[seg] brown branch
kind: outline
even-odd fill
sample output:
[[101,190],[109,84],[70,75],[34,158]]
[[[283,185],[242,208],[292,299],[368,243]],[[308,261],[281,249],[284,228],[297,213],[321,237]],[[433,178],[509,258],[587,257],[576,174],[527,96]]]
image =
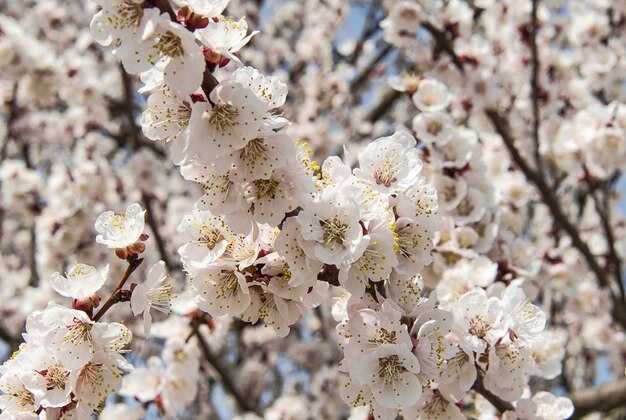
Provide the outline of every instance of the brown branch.
[[501,413],[503,413],[506,411],[514,411],[515,409],[512,404],[508,402],[503,400],[485,388],[483,381],[484,379],[484,374],[478,368],[477,378],[474,384],[473,389],[482,396]]
[[391,88],[385,92],[381,96],[381,100],[370,110],[365,119],[367,122],[374,123],[381,119],[391,108],[400,97],[402,96],[403,92],[397,91]]
[[350,90],[354,92],[358,91],[371,75],[373,73],[377,66],[393,49],[391,45],[385,43],[385,45],[376,55],[366,66],[353,80],[350,84]]
[[228,370],[211,350],[200,331],[196,331],[194,336],[196,336],[205,359],[217,373],[220,378],[220,382],[225,390],[232,395],[242,411],[253,412],[259,415],[261,414],[259,410],[254,403],[250,401],[247,397],[240,392],[230,375]]
[[339,269],[334,265],[324,265],[323,269],[319,272],[317,276],[317,280],[322,281],[334,286],[341,286],[338,279]]
[[379,4],[379,0],[371,0],[369,3],[367,12],[361,32],[357,42],[356,43],[353,52],[345,60],[351,64],[355,64],[362,50],[366,40],[380,29],[380,23],[382,19],[374,20]]
[[105,303],[92,319],[96,322],[99,321],[106,312],[117,302],[118,292],[121,290],[128,279],[136,269],[140,266],[144,259],[139,258],[135,255],[127,260],[128,264],[129,264],[125,272],[118,282],[114,290],[109,297]]
[[165,242],[160,234],[154,215],[154,210],[152,206],[152,198],[144,191],[142,191],[142,200],[143,206],[146,210],[146,214],[147,222],[150,227],[159,252],[169,272],[178,271],[182,271],[182,267],[177,266],[171,263],[165,244]]
[[163,13],[167,13],[172,21],[176,22],[177,18],[176,14],[173,9],[169,0],[149,0],[149,2],[153,4],[156,7]]
[[12,135],[12,126],[18,115],[17,95],[18,89],[18,83],[14,82],[12,90],[12,95],[8,103],[7,102],[8,110],[6,121],[5,119],[6,131],[5,135],[0,151],[0,164],[6,159],[8,150],[8,144]]
[[602,200],[597,195],[598,191],[590,191],[597,211],[599,215],[602,226],[609,251],[609,260],[612,266],[616,281],[618,285],[622,299],[623,300],[625,296],[624,286],[622,274],[622,262],[615,246],[616,241],[613,226],[611,222],[610,190],[607,182],[602,193]]
[[460,58],[456,53],[454,47],[454,40],[452,36],[450,36],[449,32],[440,30],[429,22],[423,22],[422,25],[432,36],[435,42],[435,52],[442,51],[446,52],[454,64],[461,73],[464,73],[464,65]]
[[538,0],[532,0],[531,29],[530,37],[532,61],[531,84],[532,100],[533,122],[533,138],[535,145],[534,155],[537,166],[540,173],[543,173],[542,161],[540,154],[540,140],[539,136],[540,122],[539,93],[539,67],[540,67],[537,43],[537,33],[538,29],[537,14],[537,6]]
[[573,393],[569,397],[574,404],[575,408],[573,419],[581,418],[586,415],[593,412],[608,412],[619,407],[626,407],[626,377],[615,382],[595,388],[584,389]]
[[608,289],[611,295],[613,303],[613,318],[626,330],[626,312],[623,300],[617,297],[610,285],[605,272],[593,255],[589,247],[582,239],[577,228],[569,219],[562,209],[558,200],[552,190],[547,184],[542,175],[532,169],[526,161],[520,154],[515,144],[515,140],[510,133],[508,122],[495,109],[489,109],[485,112],[502,138],[514,162],[525,175],[527,179],[533,183],[539,192],[544,202],[548,207],[557,226],[568,234],[574,247],[581,253],[590,269],[594,274],[600,286]]
[[29,254],[30,252],[29,264],[30,276],[28,285],[32,287],[39,287],[40,279],[38,274],[36,257],[37,253],[37,238],[35,225],[33,222],[30,232],[30,243]]
[[135,114],[135,92],[133,88],[133,82],[130,76],[120,64],[120,70],[122,79],[124,98],[124,102],[122,106],[123,113],[126,119],[128,127],[127,131],[130,136],[130,143],[129,145],[132,150],[137,150],[140,144],[139,135],[141,131],[136,122],[134,112]]

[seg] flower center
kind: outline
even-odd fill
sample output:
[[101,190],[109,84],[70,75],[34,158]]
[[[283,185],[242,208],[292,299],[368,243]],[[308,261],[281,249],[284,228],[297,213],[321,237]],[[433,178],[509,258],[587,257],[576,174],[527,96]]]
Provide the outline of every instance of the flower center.
[[336,217],[322,222],[320,222],[323,232],[323,238],[326,244],[326,245],[330,245],[333,241],[343,245],[345,241],[345,235],[349,227],[348,225],[342,224]]
[[407,371],[400,361],[398,355],[392,355],[385,358],[379,358],[379,377],[384,379],[385,384],[390,384],[396,380],[399,376]]
[[387,186],[385,187],[390,187],[393,183],[397,181],[396,175],[396,171],[391,162],[391,161],[387,160],[384,164],[378,167],[375,171],[373,175],[377,184]]
[[204,244],[212,251],[218,243],[225,239],[221,232],[217,229],[209,226],[203,225],[199,230],[200,237],[197,241]]
[[255,138],[248,142],[245,147],[241,150],[240,155],[240,159],[249,165],[253,164],[261,158],[267,156],[266,147],[263,139],[259,138]]
[[164,33],[159,35],[156,43],[155,47],[162,56],[175,57],[182,57],[184,54],[181,38],[170,31]]
[[148,306],[166,314],[170,312],[170,303],[174,296],[172,293],[172,284],[168,283],[150,290],[147,294],[147,300]]
[[418,235],[413,235],[410,230],[408,226],[398,229],[397,229],[394,236],[396,240],[396,251],[402,255],[406,258],[412,260],[412,254],[411,250],[417,248],[419,244]]
[[108,22],[114,29],[127,28],[133,26],[138,27],[141,21],[143,14],[143,9],[141,4],[128,0],[126,0],[117,6],[117,13],[111,13],[108,18]]
[[436,136],[440,133],[442,129],[442,124],[437,121],[429,121],[427,124],[427,131],[434,136]]
[[93,363],[89,362],[88,364],[84,366],[79,375],[80,379],[83,384],[89,384],[92,388],[101,387],[104,382],[104,377],[102,371],[102,363]]
[[387,344],[396,344],[397,340],[396,331],[388,331],[383,328],[378,328],[375,332],[375,336],[369,339],[368,342],[374,344],[380,345]]
[[239,288],[238,279],[235,274],[231,271],[227,271],[223,270],[223,277],[221,277],[218,287],[217,297],[221,299],[227,299],[234,295]]
[[87,323],[82,322],[74,318],[74,323],[67,326],[68,332],[65,336],[63,344],[70,343],[76,345],[85,341],[91,340],[91,333],[92,325]]
[[463,199],[459,204],[457,207],[458,211],[458,213],[464,216],[468,216],[474,209],[474,207],[470,201],[466,199]]
[[276,190],[278,183],[272,178],[266,180],[262,179],[253,181],[255,191],[255,195],[258,200],[264,197],[269,197],[270,199],[274,199],[276,194]]
[[239,116],[239,112],[233,105],[220,103],[215,105],[212,109],[209,115],[209,123],[216,126],[218,131],[223,134],[227,129],[232,127],[238,124],[234,119]]
[[69,375],[69,372],[65,371],[60,365],[56,365],[49,368],[45,371],[45,378],[46,382],[47,390],[51,390],[56,389],[65,390],[65,389]]
[[480,338],[484,338],[489,330],[491,329],[491,325],[488,324],[481,315],[477,315],[471,319],[469,325],[469,333]]

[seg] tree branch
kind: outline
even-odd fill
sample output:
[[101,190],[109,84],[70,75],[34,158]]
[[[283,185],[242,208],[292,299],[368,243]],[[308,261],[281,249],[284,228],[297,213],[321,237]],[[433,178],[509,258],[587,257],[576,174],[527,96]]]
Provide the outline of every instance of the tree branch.
[[385,92],[381,95],[381,99],[367,115],[365,120],[371,123],[374,123],[381,119],[391,108],[398,99],[402,96],[403,92],[397,91],[391,88]]
[[480,369],[478,369],[476,382],[474,384],[473,389],[481,395],[491,403],[500,413],[504,413],[506,411],[514,411],[515,407],[510,403],[501,399],[485,388],[483,383],[484,375]]
[[197,338],[205,359],[217,373],[221,379],[221,383],[225,390],[233,396],[241,410],[246,411],[253,412],[259,415],[261,414],[258,408],[245,396],[239,391],[230,375],[228,370],[224,367],[219,359],[214,355],[200,331],[196,331],[195,335]]
[[353,80],[350,84],[350,90],[354,92],[358,91],[371,75],[375,69],[378,64],[391,52],[393,48],[390,44],[385,43],[385,45],[367,65]]
[[442,51],[446,52],[454,64],[461,73],[464,73],[464,66],[462,61],[456,53],[454,49],[454,41],[452,37],[448,35],[448,31],[444,31],[440,30],[433,25],[429,22],[423,22],[422,25],[432,36],[435,41],[435,52]]
[[127,260],[129,264],[125,272],[118,282],[114,290],[109,297],[105,303],[92,319],[96,322],[99,321],[102,317],[116,302],[117,294],[123,287],[128,279],[136,269],[140,266],[144,259],[138,258],[135,254],[135,256]]
[[537,6],[538,0],[532,0],[531,27],[531,32],[530,37],[532,61],[531,84],[532,99],[533,121],[533,138],[535,145],[534,155],[539,173],[543,173],[542,161],[540,154],[540,140],[539,136],[540,122],[539,95],[539,67],[540,67],[538,54],[537,39],[538,24],[537,19]]
[[589,247],[582,239],[577,228],[569,219],[562,209],[558,200],[552,190],[547,184],[542,175],[532,169],[521,155],[515,144],[515,140],[510,133],[508,122],[495,109],[486,109],[486,114],[502,138],[514,162],[525,175],[527,179],[533,183],[538,190],[544,203],[548,206],[556,225],[568,234],[574,247],[582,254],[589,268],[594,274],[600,286],[608,289],[611,295],[613,303],[613,317],[626,331],[626,312],[623,300],[617,297],[609,283],[605,272],[593,255]]
[[171,263],[165,244],[165,242],[160,234],[154,215],[154,210],[151,202],[151,198],[145,191],[141,191],[143,206],[146,210],[147,222],[150,227],[159,252],[169,272],[176,271],[182,271],[182,267],[179,267]]
[[6,131],[1,147],[0,152],[0,164],[6,159],[8,150],[8,144],[12,135],[12,126],[14,122],[18,115],[17,95],[18,89],[18,83],[14,82],[12,90],[12,96],[7,104],[8,108],[7,116],[5,121]]
[[581,418],[586,415],[593,412],[607,412],[619,407],[626,407],[626,377],[617,381],[600,387],[581,390],[573,393],[569,397],[574,404],[575,408],[573,419]]
[[625,293],[622,272],[622,261],[615,247],[616,240],[615,238],[613,226],[611,222],[610,190],[607,183],[603,189],[601,198],[597,196],[598,192],[596,191],[591,191],[595,206],[600,218],[601,223],[605,236],[609,252],[609,260],[611,264],[616,281],[617,282],[622,300],[624,299]]

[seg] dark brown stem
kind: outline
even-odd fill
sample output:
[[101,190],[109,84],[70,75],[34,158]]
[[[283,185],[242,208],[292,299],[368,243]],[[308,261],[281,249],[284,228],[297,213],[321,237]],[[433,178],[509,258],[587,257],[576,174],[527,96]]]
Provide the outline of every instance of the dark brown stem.
[[219,359],[214,355],[203,336],[198,330],[194,333],[197,338],[205,359],[217,373],[220,378],[220,382],[225,390],[232,395],[242,411],[247,412],[253,412],[259,415],[261,414],[258,408],[245,396],[237,388],[226,367],[224,367]]
[[[624,284],[622,274],[622,262],[615,246],[616,241],[613,226],[611,222],[610,188],[607,183],[602,192],[596,191],[590,191],[595,204],[596,209],[599,215],[602,226],[609,251],[609,260],[612,266],[613,272],[620,291],[620,294],[623,300],[625,296]],[[599,193],[602,197],[597,197]]]
[[461,73],[464,73],[464,65],[460,58],[456,53],[454,47],[454,42],[453,38],[448,31],[440,30],[430,23],[428,22],[423,22],[422,25],[432,36],[435,42],[435,52],[442,51],[446,52],[454,64]]
[[102,317],[117,301],[118,292],[122,289],[128,279],[136,269],[140,266],[143,261],[143,259],[136,256],[127,259],[128,264],[129,264],[125,272],[118,282],[114,290],[109,297],[105,303],[96,314],[93,318],[95,322],[99,321]]
[[146,210],[146,220],[151,230],[159,252],[169,272],[172,272],[176,270],[181,270],[181,267],[178,267],[171,263],[165,244],[165,242],[160,234],[158,227],[156,223],[155,214],[152,204],[152,198],[144,191],[142,191],[142,200],[143,206]]
[[533,139],[535,144],[535,148],[534,152],[536,164],[539,172],[543,174],[542,162],[540,154],[540,136],[539,138],[540,120],[539,93],[539,69],[540,67],[537,40],[538,23],[537,18],[537,8],[538,0],[532,0],[531,32],[530,37],[532,61],[531,83],[532,99],[533,123]]
[[138,150],[140,143],[139,138],[141,130],[136,123],[134,114],[135,110],[135,92],[133,88],[133,82],[131,76],[120,66],[124,96],[123,111],[128,127],[127,133],[130,135],[130,140],[129,145],[132,150]]
[[353,80],[350,85],[350,90],[353,92],[357,92],[365,83],[369,78],[376,68],[379,63],[392,51],[392,47],[390,44],[386,44],[367,65]]
[[381,95],[381,99],[367,115],[365,120],[373,124],[379,120],[388,112],[398,99],[402,96],[403,92],[397,91],[391,88]]
[[149,2],[153,4],[156,7],[163,13],[167,13],[172,21],[176,22],[177,18],[176,14],[173,9],[169,0],[149,0]]
[[352,53],[346,60],[351,64],[355,64],[359,56],[363,49],[364,44],[366,40],[380,29],[380,19],[374,20],[376,13],[379,9],[379,0],[371,0],[369,3],[366,17],[362,28],[361,33]]
[[334,265],[324,265],[323,269],[319,272],[317,276],[317,280],[329,283],[330,285],[337,286],[341,286],[338,279],[339,269]]
[[512,404],[508,402],[503,400],[495,395],[490,391],[485,388],[483,382],[484,378],[484,374],[478,368],[478,373],[476,381],[474,385],[473,389],[481,395],[491,403],[500,413],[504,413],[506,411],[514,411],[515,409]]
[[30,233],[30,265],[29,270],[30,268],[29,286],[34,287],[38,287],[40,282],[37,266],[37,261],[36,257],[37,253],[37,240],[36,229],[34,225],[32,225]]
[[569,396],[575,407],[575,412],[572,419],[576,419],[581,418],[590,413],[595,412],[608,412],[616,408],[626,406],[626,377],[615,382],[595,388],[586,389],[575,392]]
[[588,245],[583,241],[577,228],[569,219],[562,209],[560,203],[552,190],[547,184],[542,175],[532,169],[521,155],[510,132],[508,122],[495,109],[487,109],[486,113],[503,140],[514,162],[525,175],[527,179],[533,183],[539,192],[543,201],[548,207],[556,225],[568,234],[572,242],[572,246],[582,254],[589,268],[594,274],[600,286],[608,289],[611,295],[613,303],[613,318],[626,330],[626,313],[624,301],[616,296],[610,285],[605,272],[593,255]]
[[8,144],[12,136],[12,126],[18,115],[17,95],[18,87],[18,83],[14,82],[12,90],[12,95],[7,105],[8,107],[8,111],[5,122],[6,130],[5,137],[2,143],[0,151],[0,163],[6,159],[8,150]]

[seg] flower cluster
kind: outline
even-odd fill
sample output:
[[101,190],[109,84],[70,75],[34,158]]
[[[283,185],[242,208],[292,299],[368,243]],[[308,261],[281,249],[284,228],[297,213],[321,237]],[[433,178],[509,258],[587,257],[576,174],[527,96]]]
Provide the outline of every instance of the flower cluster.
[[[3,139],[0,160],[0,270],[3,274],[0,337],[13,351],[21,347],[0,369],[0,418],[141,418],[145,416],[257,419],[338,418],[363,419],[564,419],[586,408],[577,393],[613,372],[616,379],[623,374],[626,322],[622,271],[626,253],[626,226],[616,207],[626,156],[624,90],[626,8],[617,2],[577,0],[371,1],[88,0],[0,1],[0,102]],[[594,408],[613,419],[616,398],[601,398],[604,391],[626,395],[626,387],[600,387]],[[134,202],[121,213],[108,212]]]
[[43,410],[48,418],[63,418],[67,417],[86,418],[101,411],[107,397],[122,387],[122,375],[134,369],[124,356],[132,339],[132,333],[124,324],[116,322],[99,322],[103,315],[113,304],[130,300],[134,315],[143,313],[147,335],[150,323],[150,308],[154,306],[162,311],[169,310],[171,285],[159,285],[165,280],[163,262],[157,263],[149,272],[145,283],[123,290],[124,283],[143,260],[138,257],[144,249],[132,248],[143,234],[145,213],[137,203],[130,205],[125,213],[115,214],[111,211],[103,212],[95,222],[96,241],[116,250],[116,256],[120,256],[119,250],[134,249],[127,257],[129,268],[106,302],[101,306],[100,291],[106,283],[109,265],[99,272],[95,267],[76,262],[65,274],[53,273],[50,280],[51,287],[61,295],[72,299],[72,308],[51,302],[44,310],[34,312],[27,318],[24,339],[18,350],[0,369],[0,388],[4,393],[0,398],[0,408],[9,416],[25,416],[20,418],[40,418],[37,414]]

